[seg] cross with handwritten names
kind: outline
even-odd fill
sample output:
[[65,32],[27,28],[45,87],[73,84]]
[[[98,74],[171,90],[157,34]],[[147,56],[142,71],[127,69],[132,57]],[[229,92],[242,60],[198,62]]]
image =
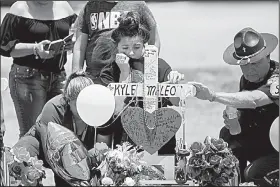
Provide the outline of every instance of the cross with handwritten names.
[[[145,47],[144,60],[144,83],[112,83],[107,86],[112,91],[115,96],[140,97],[143,97],[143,105],[144,111],[149,112],[148,117],[153,113],[154,117],[153,124],[147,125],[152,133],[154,127],[158,120],[163,121],[168,119],[169,120],[174,117],[173,121],[167,122],[171,124],[176,124],[176,116],[171,116],[171,118],[165,117],[169,113],[168,108],[165,108],[164,111],[159,111],[160,113],[164,113],[163,119],[157,119],[158,107],[158,97],[180,97],[185,96],[191,91],[192,87],[188,84],[176,84],[158,83],[158,51],[157,47],[149,45]],[[170,180],[174,180],[174,172],[175,160],[174,156],[160,156],[156,153],[152,154],[145,151],[145,156],[148,160],[152,159],[154,165],[160,164],[164,166],[164,172],[166,179]],[[175,134],[179,128],[181,124],[181,121],[177,129],[174,128]],[[127,118],[132,118],[132,116],[127,115]],[[144,119],[143,121],[146,126],[146,122]],[[130,111],[131,114],[135,111]],[[165,130],[170,130],[169,128]],[[137,129],[137,134],[139,131]],[[144,116],[145,119],[145,113]]]
[[193,87],[189,84],[176,84],[158,83],[158,48],[152,45],[148,45],[145,49],[144,60],[144,83],[111,83],[107,86],[113,93],[116,96],[139,97],[143,97],[144,99],[143,104],[144,102],[144,110],[152,114],[158,107],[158,97],[180,97],[188,95],[192,91]]

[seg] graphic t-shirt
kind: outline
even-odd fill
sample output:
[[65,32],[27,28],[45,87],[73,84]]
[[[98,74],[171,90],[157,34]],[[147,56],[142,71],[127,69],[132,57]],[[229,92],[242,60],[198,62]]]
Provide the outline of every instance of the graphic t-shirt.
[[86,50],[86,61],[87,69],[86,71],[91,73],[95,77],[99,75],[100,71],[106,64],[102,63],[96,63],[98,62],[92,63],[91,61],[93,48],[94,48],[96,44],[96,40],[102,35],[106,35],[110,36],[111,32],[108,32],[113,29],[117,28],[119,24],[118,19],[121,14],[126,11],[134,11],[139,13],[140,17],[140,23],[144,26],[150,31],[156,24],[155,20],[151,12],[144,1],[121,1],[117,2],[113,1],[107,2],[109,1],[89,1],[81,12],[76,22],[76,27],[82,32],[88,35],[88,44]]

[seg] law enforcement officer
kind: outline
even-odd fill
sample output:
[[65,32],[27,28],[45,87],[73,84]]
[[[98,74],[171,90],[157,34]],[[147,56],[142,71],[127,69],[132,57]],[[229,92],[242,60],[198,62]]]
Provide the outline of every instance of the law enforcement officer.
[[[278,44],[278,38],[272,34],[266,33],[260,33],[251,28],[244,28],[235,35],[233,44],[228,47],[223,54],[223,58],[225,62],[231,65],[240,65],[243,74],[240,81],[240,88],[239,92],[231,93],[219,92],[215,92],[211,90],[206,86],[200,83],[193,83],[197,89],[196,97],[203,100],[208,100],[212,102],[217,102],[232,107],[237,108],[237,117],[230,120],[225,111],[223,116],[225,125],[220,132],[220,137],[229,143],[229,147],[232,148],[233,152],[240,161],[240,168],[242,181],[254,181],[255,183],[269,185],[270,181],[265,182],[264,177],[269,173],[273,171],[279,172],[279,153],[273,147],[270,141],[269,136],[270,128],[273,122],[279,115],[279,71],[278,67],[279,63],[270,59],[270,53],[275,49]],[[230,134],[229,127],[241,125],[241,133],[234,135]],[[247,161],[251,163],[247,167]]]

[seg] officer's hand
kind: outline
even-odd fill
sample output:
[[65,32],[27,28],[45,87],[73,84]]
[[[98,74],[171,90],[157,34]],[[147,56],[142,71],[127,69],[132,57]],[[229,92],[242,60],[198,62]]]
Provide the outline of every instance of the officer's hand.
[[194,85],[196,88],[196,93],[195,97],[197,97],[199,99],[203,100],[207,100],[211,101],[212,100],[214,96],[214,92],[212,91],[206,86],[201,83],[195,82],[187,82],[190,84]]
[[[227,114],[225,109],[223,112],[224,123],[226,128],[230,130],[231,134],[234,133],[232,134],[236,135],[238,131],[239,134],[241,131],[240,123],[239,122],[238,117],[237,117],[233,119],[229,119],[228,115]],[[239,117],[239,114],[238,115]]]

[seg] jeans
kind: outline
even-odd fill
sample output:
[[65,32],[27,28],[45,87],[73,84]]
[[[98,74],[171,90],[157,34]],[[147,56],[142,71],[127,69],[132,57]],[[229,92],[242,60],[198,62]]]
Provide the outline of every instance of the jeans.
[[41,112],[46,102],[55,96],[61,94],[63,88],[66,75],[65,71],[58,73],[54,73],[41,71],[36,69],[24,66],[20,66],[16,64],[13,64],[10,71],[9,76],[9,84],[11,97],[13,101],[19,125],[20,135],[18,136],[22,137],[35,123],[36,119]]

